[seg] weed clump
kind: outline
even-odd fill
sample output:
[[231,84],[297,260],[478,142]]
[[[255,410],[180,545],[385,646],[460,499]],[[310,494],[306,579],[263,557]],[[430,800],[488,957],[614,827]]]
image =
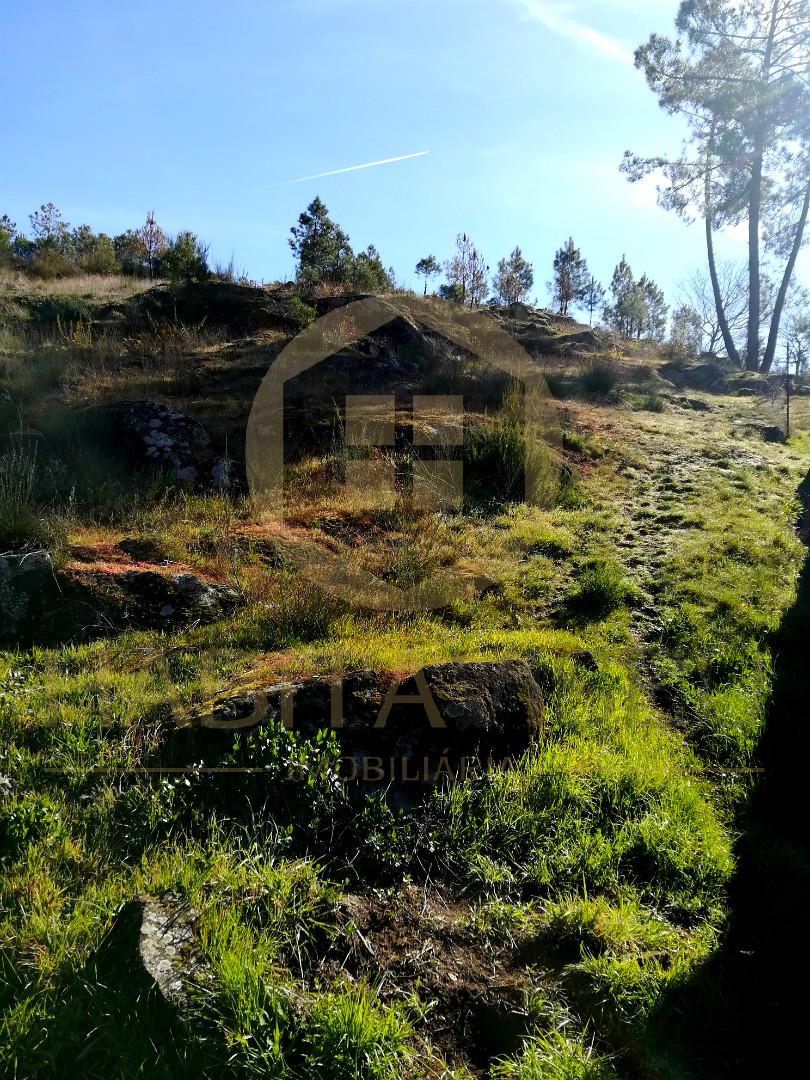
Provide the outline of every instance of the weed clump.
[[610,394],[617,386],[619,379],[619,372],[617,362],[610,356],[597,356],[588,361],[581,374],[581,384],[584,390],[589,394],[602,397]]
[[656,391],[651,391],[645,395],[642,404],[643,410],[655,413],[662,413],[665,408],[664,398]]
[[568,606],[572,613],[581,617],[598,619],[603,618],[622,607],[632,598],[634,591],[631,585],[624,577],[619,567],[611,563],[595,560],[585,566],[579,578],[577,587],[569,596]]

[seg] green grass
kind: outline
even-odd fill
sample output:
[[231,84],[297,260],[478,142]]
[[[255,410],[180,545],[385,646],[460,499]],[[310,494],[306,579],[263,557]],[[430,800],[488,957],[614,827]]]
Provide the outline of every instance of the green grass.
[[528,1042],[517,1060],[497,1065],[491,1074],[494,1080],[611,1080],[617,1076],[609,1060],[595,1053],[592,1047],[567,1036],[560,1032],[554,1032],[548,1035],[540,1035]]
[[[795,489],[807,465],[798,440],[791,446],[740,450],[716,415],[613,409],[591,401],[561,448],[570,463],[537,457],[540,506],[523,505],[524,434],[508,412],[496,419],[482,413],[465,443],[472,495],[464,510],[434,523],[423,548],[396,511],[365,514],[335,501],[314,506],[309,521],[329,543],[358,537],[368,561],[394,577],[449,566],[488,583],[484,596],[470,596],[433,613],[375,614],[314,586],[258,533],[249,502],[173,489],[160,478],[134,480],[92,460],[98,433],[73,424],[63,407],[44,410],[41,428],[64,463],[66,476],[44,476],[41,461],[0,461],[0,518],[5,542],[114,543],[122,534],[151,538],[170,557],[235,585],[246,600],[228,619],[171,633],[130,632],[94,643],[0,653],[0,772],[16,786],[0,801],[0,1053],[12,1076],[469,1077],[464,1061],[442,1064],[433,1016],[453,998],[388,976],[378,983],[319,966],[343,940],[336,911],[345,893],[394,896],[405,880],[442,897],[482,959],[505,955],[543,987],[525,1006],[529,1037],[517,1052],[497,1049],[489,1074],[495,1078],[606,1080],[631,1075],[694,1075],[687,1030],[693,1018],[678,993],[718,955],[729,916],[735,842],[773,684],[773,635],[793,600],[803,553],[793,531]],[[298,678],[363,669],[410,672],[429,662],[526,658],[545,694],[543,736],[521,760],[436,792],[409,812],[377,797],[356,805],[333,772],[337,746],[270,725],[248,744],[227,740],[214,750],[173,739],[172,724],[217,696]],[[173,1024],[147,983],[132,979],[131,942],[125,924],[133,902],[171,890],[185,895],[199,914],[198,943],[206,959],[189,1026]],[[17,403],[58,391],[60,377],[6,335],[3,384]],[[147,762],[249,764],[264,771],[248,780],[213,779],[201,768],[183,775],[144,776]],[[685,483],[674,450],[696,465]]]

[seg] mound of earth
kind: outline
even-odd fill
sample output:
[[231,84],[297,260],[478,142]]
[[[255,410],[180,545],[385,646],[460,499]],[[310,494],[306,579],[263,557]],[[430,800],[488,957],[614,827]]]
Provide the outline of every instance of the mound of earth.
[[301,327],[300,315],[296,310],[294,289],[285,287],[266,288],[218,281],[209,281],[178,288],[165,285],[159,285],[145,292],[133,302],[134,307],[130,317],[143,324],[156,323],[181,323],[187,326],[203,324],[210,328],[220,328],[232,338],[244,337],[262,330],[272,329],[295,334]]

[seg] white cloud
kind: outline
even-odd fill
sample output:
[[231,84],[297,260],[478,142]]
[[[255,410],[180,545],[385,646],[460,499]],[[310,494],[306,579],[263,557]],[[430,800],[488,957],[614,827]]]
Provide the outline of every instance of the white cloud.
[[571,5],[545,0],[510,0],[520,7],[528,18],[541,24],[553,33],[571,40],[605,56],[623,63],[632,64],[634,54],[619,41],[583,23],[574,16]]

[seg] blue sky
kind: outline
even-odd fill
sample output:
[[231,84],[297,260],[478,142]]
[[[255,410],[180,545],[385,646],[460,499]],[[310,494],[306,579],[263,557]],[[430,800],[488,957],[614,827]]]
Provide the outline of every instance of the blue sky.
[[[41,0],[36,5],[6,4],[0,92],[8,107],[2,133],[5,153],[0,209],[21,225],[39,204],[52,199],[72,225],[84,222],[111,234],[139,225],[150,208],[168,232],[190,227],[210,243],[214,260],[234,262],[255,279],[272,280],[293,275],[288,230],[312,196],[319,193],[358,249],[373,242],[404,284],[414,283],[413,266],[425,254],[449,257],[458,231],[468,232],[492,266],[518,243],[535,266],[535,293],[544,302],[553,253],[572,233],[597,276],[606,282],[621,254],[672,292],[677,282],[704,259],[701,231],[656,208],[654,185],[632,186],[617,172],[625,148],[654,153],[678,148],[679,124],[662,114],[629,55],[653,31],[671,31],[678,0],[589,0],[562,4],[533,0],[166,0],[123,5],[105,0]],[[426,156],[294,184],[295,178],[422,151]],[[728,236],[720,247],[737,258],[746,252],[740,236]]]

